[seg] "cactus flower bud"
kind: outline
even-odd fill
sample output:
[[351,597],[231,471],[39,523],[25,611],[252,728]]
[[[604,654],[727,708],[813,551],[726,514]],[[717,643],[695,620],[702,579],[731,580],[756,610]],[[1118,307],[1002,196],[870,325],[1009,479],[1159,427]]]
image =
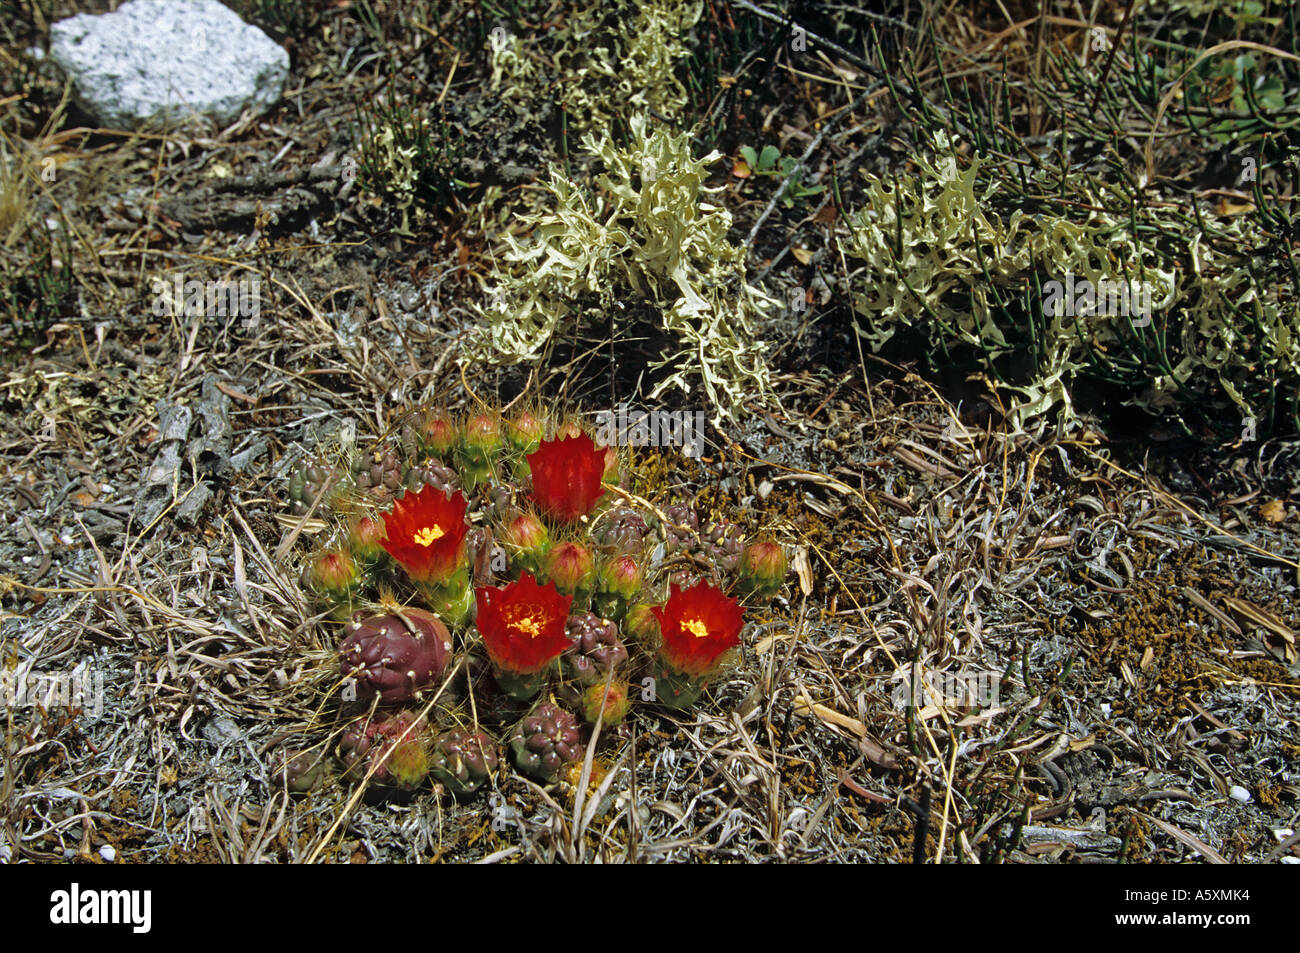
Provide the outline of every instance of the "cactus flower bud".
[[530,453],[535,452],[544,436],[544,426],[541,420],[528,411],[522,411],[509,422],[506,427],[507,438],[513,448],[521,452]]
[[641,588],[643,580],[643,574],[638,561],[628,555],[620,555],[609,560],[603,564],[599,573],[596,605],[600,612],[613,618],[620,619],[625,614],[628,603],[637,595]]
[[542,561],[550,545],[549,534],[544,524],[529,513],[520,513],[506,523],[501,536],[501,541],[512,561],[523,570],[535,573],[540,571]]
[[583,695],[583,712],[585,720],[593,725],[603,713],[603,720],[605,725],[615,725],[623,721],[629,711],[630,703],[627,683],[616,679],[607,686],[603,681],[590,685]]
[[623,631],[630,638],[641,644],[654,644],[661,637],[659,622],[650,605],[642,603],[630,607],[625,616]]
[[500,428],[498,421],[488,414],[477,414],[470,417],[465,426],[463,445],[485,455],[495,454],[502,446]]
[[353,558],[363,565],[372,566],[383,552],[382,543],[385,538],[385,531],[382,521],[368,516],[361,516],[352,520],[349,527],[348,542]]
[[642,571],[636,560],[629,556],[623,555],[614,558],[603,566],[600,577],[601,591],[616,594],[626,599],[632,599],[640,589],[642,581]]
[[331,616],[340,622],[350,618],[354,607],[357,587],[361,579],[360,569],[347,548],[337,548],[320,553],[309,564],[304,573],[304,584],[332,607]]
[[420,436],[424,450],[429,454],[441,459],[447,458],[460,443],[460,436],[454,423],[444,412],[438,411],[427,417],[420,425]]
[[592,554],[587,548],[577,543],[565,542],[554,545],[547,553],[543,561],[543,573],[546,579],[554,583],[560,593],[581,598],[589,597],[595,581],[595,574]]
[[468,487],[475,487],[489,478],[495,470],[499,453],[502,447],[501,429],[498,420],[487,414],[477,414],[470,417],[465,426],[459,456],[461,480]]
[[749,592],[760,598],[772,598],[781,588],[788,570],[788,560],[784,548],[774,542],[760,542],[748,546],[742,554],[739,565],[739,581],[741,590]]
[[344,597],[350,592],[358,581],[360,575],[355,561],[347,549],[340,548],[326,551],[317,556],[308,567],[308,582],[319,592],[325,595],[335,597]]

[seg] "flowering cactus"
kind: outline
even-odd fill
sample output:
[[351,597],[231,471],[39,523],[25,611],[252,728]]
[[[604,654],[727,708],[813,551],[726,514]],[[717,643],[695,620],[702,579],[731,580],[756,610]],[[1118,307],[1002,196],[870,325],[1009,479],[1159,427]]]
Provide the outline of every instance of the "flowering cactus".
[[[480,638],[468,638],[466,678],[477,717],[491,725],[509,724],[546,688],[591,723],[619,724],[640,696],[628,680],[652,674],[660,703],[677,709],[693,702],[739,642],[744,610],[720,588],[725,580],[741,598],[770,598],[783,586],[789,563],[780,545],[760,541],[746,548],[741,528],[720,518],[704,528],[691,505],[670,503],[662,512],[630,493],[605,506],[607,487],[617,486],[619,453],[597,443],[573,420],[551,430],[539,416],[526,411],[505,419],[493,412],[473,414],[462,424],[443,412],[427,413],[404,425],[400,437],[358,460],[353,479],[316,463],[291,477],[290,506],[300,513],[321,495],[314,516],[330,521],[342,543],[305,563],[304,586],[343,616],[363,599],[386,601],[389,587],[412,607],[374,615],[354,613],[341,636],[340,663],[348,699],[398,707],[437,689],[447,669],[452,647],[448,629],[474,622]],[[346,763],[368,768],[376,751],[388,756],[376,788],[400,795],[420,787],[428,773],[458,797],[474,793],[497,767],[497,751],[488,737],[457,728],[432,739],[422,723],[413,741],[397,741],[392,728],[412,727],[414,714],[400,713],[351,730],[340,750]],[[507,737],[511,760],[519,770],[544,783],[581,768],[583,741],[575,716],[548,703],[537,706]],[[287,785],[309,785],[306,761],[295,754],[282,765]],[[664,544],[648,537],[653,525]],[[369,515],[377,501],[387,510]]]
[[519,723],[511,737],[510,748],[513,763],[524,774],[543,784],[552,782],[566,765],[581,763],[585,755],[585,747],[581,740],[581,731],[573,715],[550,703],[543,703]]
[[399,704],[409,701],[438,680],[444,671],[452,649],[450,633],[436,615],[417,608],[406,608],[398,615],[383,615],[366,618],[359,615],[347,627],[347,635],[340,647],[342,677],[354,681],[358,699],[365,701],[377,695],[381,704]]
[[433,744],[429,773],[457,797],[468,796],[480,788],[497,768],[498,758],[496,746],[486,734],[457,728],[439,735]]

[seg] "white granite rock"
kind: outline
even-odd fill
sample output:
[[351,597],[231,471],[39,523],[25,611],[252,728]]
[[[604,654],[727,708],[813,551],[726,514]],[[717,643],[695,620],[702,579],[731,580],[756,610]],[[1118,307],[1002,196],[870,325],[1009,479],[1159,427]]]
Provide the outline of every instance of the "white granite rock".
[[106,127],[128,129],[164,122],[176,127],[200,117],[222,127],[231,123],[247,108],[261,114],[281,98],[289,67],[288,53],[258,28],[245,23],[237,14],[216,0],[130,0],[112,14],[71,16],[51,26],[51,56],[72,78],[80,104]]

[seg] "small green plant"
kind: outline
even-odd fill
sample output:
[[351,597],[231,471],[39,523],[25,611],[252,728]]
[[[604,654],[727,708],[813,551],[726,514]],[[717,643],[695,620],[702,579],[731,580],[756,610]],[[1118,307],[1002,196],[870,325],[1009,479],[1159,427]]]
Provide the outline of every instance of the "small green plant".
[[1207,59],[1201,62],[1185,84],[1188,105],[1212,107],[1217,103],[1227,107],[1227,116],[1212,122],[1207,129],[1221,143],[1238,143],[1252,135],[1257,136],[1278,125],[1273,116],[1288,105],[1283,78],[1275,72],[1265,75],[1257,74],[1255,57],[1246,54],[1230,59]]
[[825,185],[807,185],[802,182],[802,172],[798,160],[790,156],[781,157],[779,148],[768,144],[757,154],[751,146],[742,146],[739,151],[750,171],[755,175],[781,177],[785,182],[782,194],[782,200],[786,208],[792,208],[796,201],[800,201],[821,193],[825,190]]
[[776,146],[766,145],[759,154],[751,146],[742,146],[739,151],[751,172],[757,175],[778,175],[777,162],[780,157],[780,151]]

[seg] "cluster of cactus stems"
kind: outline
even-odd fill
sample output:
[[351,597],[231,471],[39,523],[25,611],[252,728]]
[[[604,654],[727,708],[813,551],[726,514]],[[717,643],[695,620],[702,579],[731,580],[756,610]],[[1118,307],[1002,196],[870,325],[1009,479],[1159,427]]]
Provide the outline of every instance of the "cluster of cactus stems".
[[[542,784],[570,777],[585,755],[584,723],[618,726],[644,698],[672,710],[690,706],[737,654],[744,620],[743,604],[772,599],[783,587],[789,565],[782,545],[768,539],[747,543],[741,527],[723,520],[702,525],[694,509],[679,502],[660,509],[623,490],[617,450],[600,446],[575,422],[551,425],[530,411],[508,418],[483,412],[460,420],[443,411],[422,411],[392,439],[343,467],[312,461],[289,478],[290,512],[334,521],[335,533],[308,558],[301,578],[324,618],[342,624],[338,648],[343,710],[352,720],[333,750],[347,779],[367,779],[375,796],[406,798],[431,780],[457,796],[469,796],[488,781],[503,760],[497,737],[517,771]],[[289,751],[282,757],[279,772],[290,790],[308,790],[324,775],[319,754]],[[422,717],[434,697],[464,716],[441,733]]]

